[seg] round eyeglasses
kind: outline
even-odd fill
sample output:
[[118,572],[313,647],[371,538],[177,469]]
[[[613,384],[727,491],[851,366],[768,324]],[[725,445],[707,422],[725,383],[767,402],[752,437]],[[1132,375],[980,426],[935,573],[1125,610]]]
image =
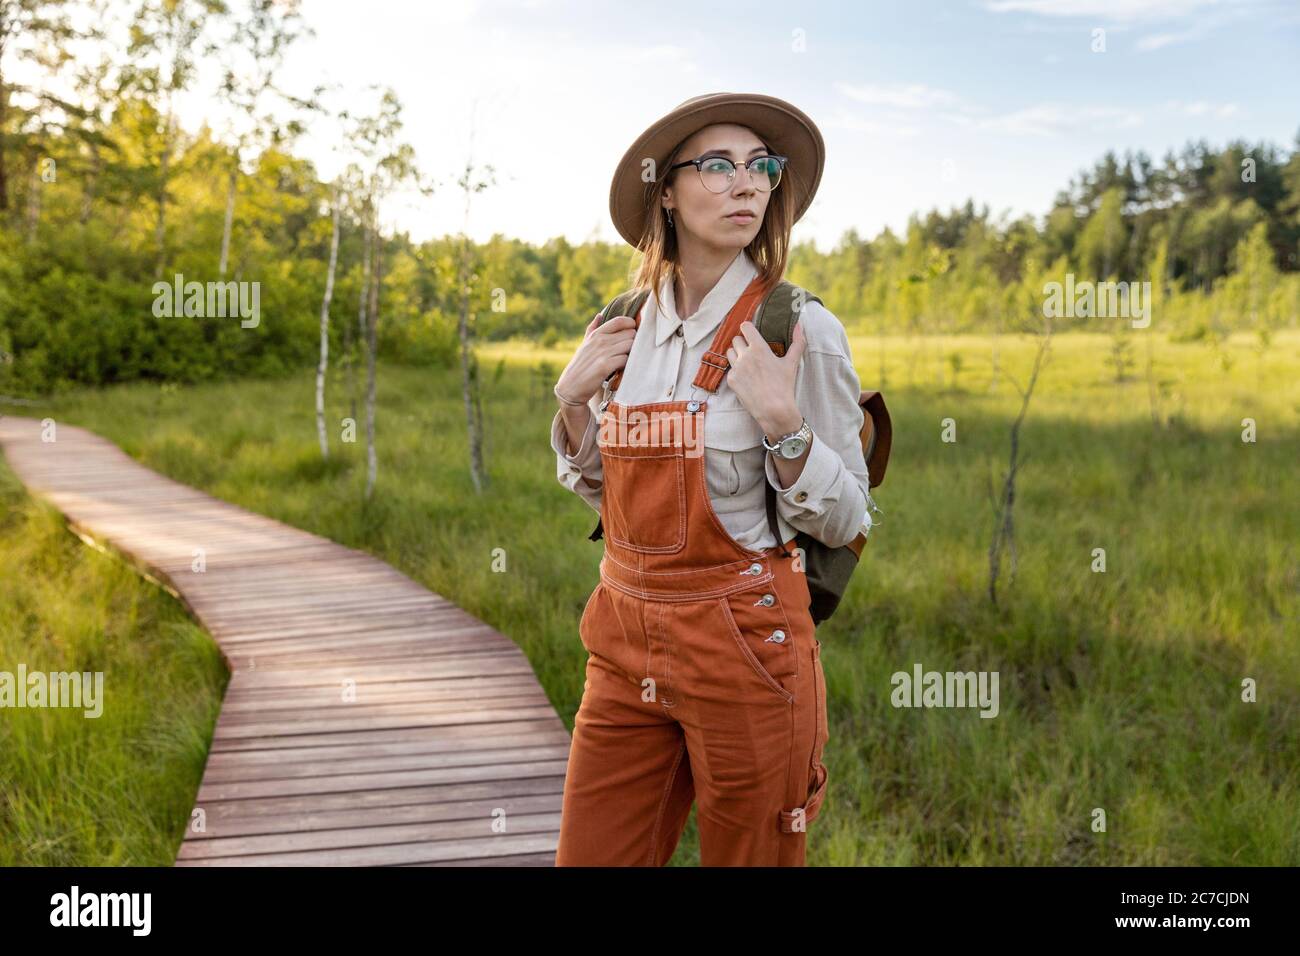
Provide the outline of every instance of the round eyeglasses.
[[696,166],[702,183],[707,190],[714,193],[723,193],[730,189],[734,181],[738,165],[746,167],[751,182],[758,191],[766,192],[775,189],[779,183],[788,157],[773,155],[763,155],[739,164],[734,163],[723,155],[683,161],[670,167],[670,171],[689,165]]

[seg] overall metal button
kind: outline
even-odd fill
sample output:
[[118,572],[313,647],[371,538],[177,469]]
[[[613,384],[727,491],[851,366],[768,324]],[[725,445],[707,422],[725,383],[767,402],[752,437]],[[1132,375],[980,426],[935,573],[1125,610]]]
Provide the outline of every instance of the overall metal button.
[[765,640],[768,642],[782,643],[785,639],[785,633],[781,630],[776,630],[770,637]]
[[775,602],[775,596],[769,593],[762,596],[755,604],[767,607],[772,606]]
[[743,574],[757,575],[762,573],[762,565],[758,563],[754,563],[747,569],[738,573]]
[[697,400],[690,400],[687,405],[687,410],[693,413],[698,411],[701,403]]

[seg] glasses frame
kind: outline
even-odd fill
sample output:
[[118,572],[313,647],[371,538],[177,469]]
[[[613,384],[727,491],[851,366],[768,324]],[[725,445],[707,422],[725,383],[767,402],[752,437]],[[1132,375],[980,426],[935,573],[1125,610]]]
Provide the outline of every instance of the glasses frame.
[[[790,157],[768,153],[737,163],[722,155],[715,155],[702,158],[692,159],[675,164],[669,168],[669,172],[690,165],[694,165],[701,178],[701,183],[707,191],[716,195],[720,195],[728,190],[718,192],[710,191],[703,181],[702,163],[706,161],[721,159],[732,165],[728,189],[733,188],[737,172],[740,167],[744,167],[749,175],[751,184],[758,192],[771,192],[778,187],[784,176],[784,171]],[[756,181],[749,168],[752,163],[767,159],[776,159],[780,165],[780,176],[776,185],[770,189],[762,189],[756,185]]]

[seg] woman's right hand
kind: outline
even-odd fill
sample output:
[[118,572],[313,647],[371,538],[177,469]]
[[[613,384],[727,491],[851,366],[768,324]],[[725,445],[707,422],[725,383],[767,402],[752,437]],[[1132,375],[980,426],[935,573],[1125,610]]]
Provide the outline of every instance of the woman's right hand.
[[586,403],[599,391],[605,379],[625,365],[636,333],[636,322],[630,316],[616,316],[598,325],[599,313],[587,326],[584,339],[556,383],[555,389],[567,399]]

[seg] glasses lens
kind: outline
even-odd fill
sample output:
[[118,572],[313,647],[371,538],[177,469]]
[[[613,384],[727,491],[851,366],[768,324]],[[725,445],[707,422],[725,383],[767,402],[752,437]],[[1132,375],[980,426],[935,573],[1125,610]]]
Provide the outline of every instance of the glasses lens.
[[723,157],[712,157],[700,163],[700,176],[705,188],[714,193],[721,193],[730,188],[736,168],[730,161]]
[[779,160],[771,156],[758,157],[749,167],[751,178],[756,189],[763,191],[769,191],[775,188],[781,179],[782,167]]

